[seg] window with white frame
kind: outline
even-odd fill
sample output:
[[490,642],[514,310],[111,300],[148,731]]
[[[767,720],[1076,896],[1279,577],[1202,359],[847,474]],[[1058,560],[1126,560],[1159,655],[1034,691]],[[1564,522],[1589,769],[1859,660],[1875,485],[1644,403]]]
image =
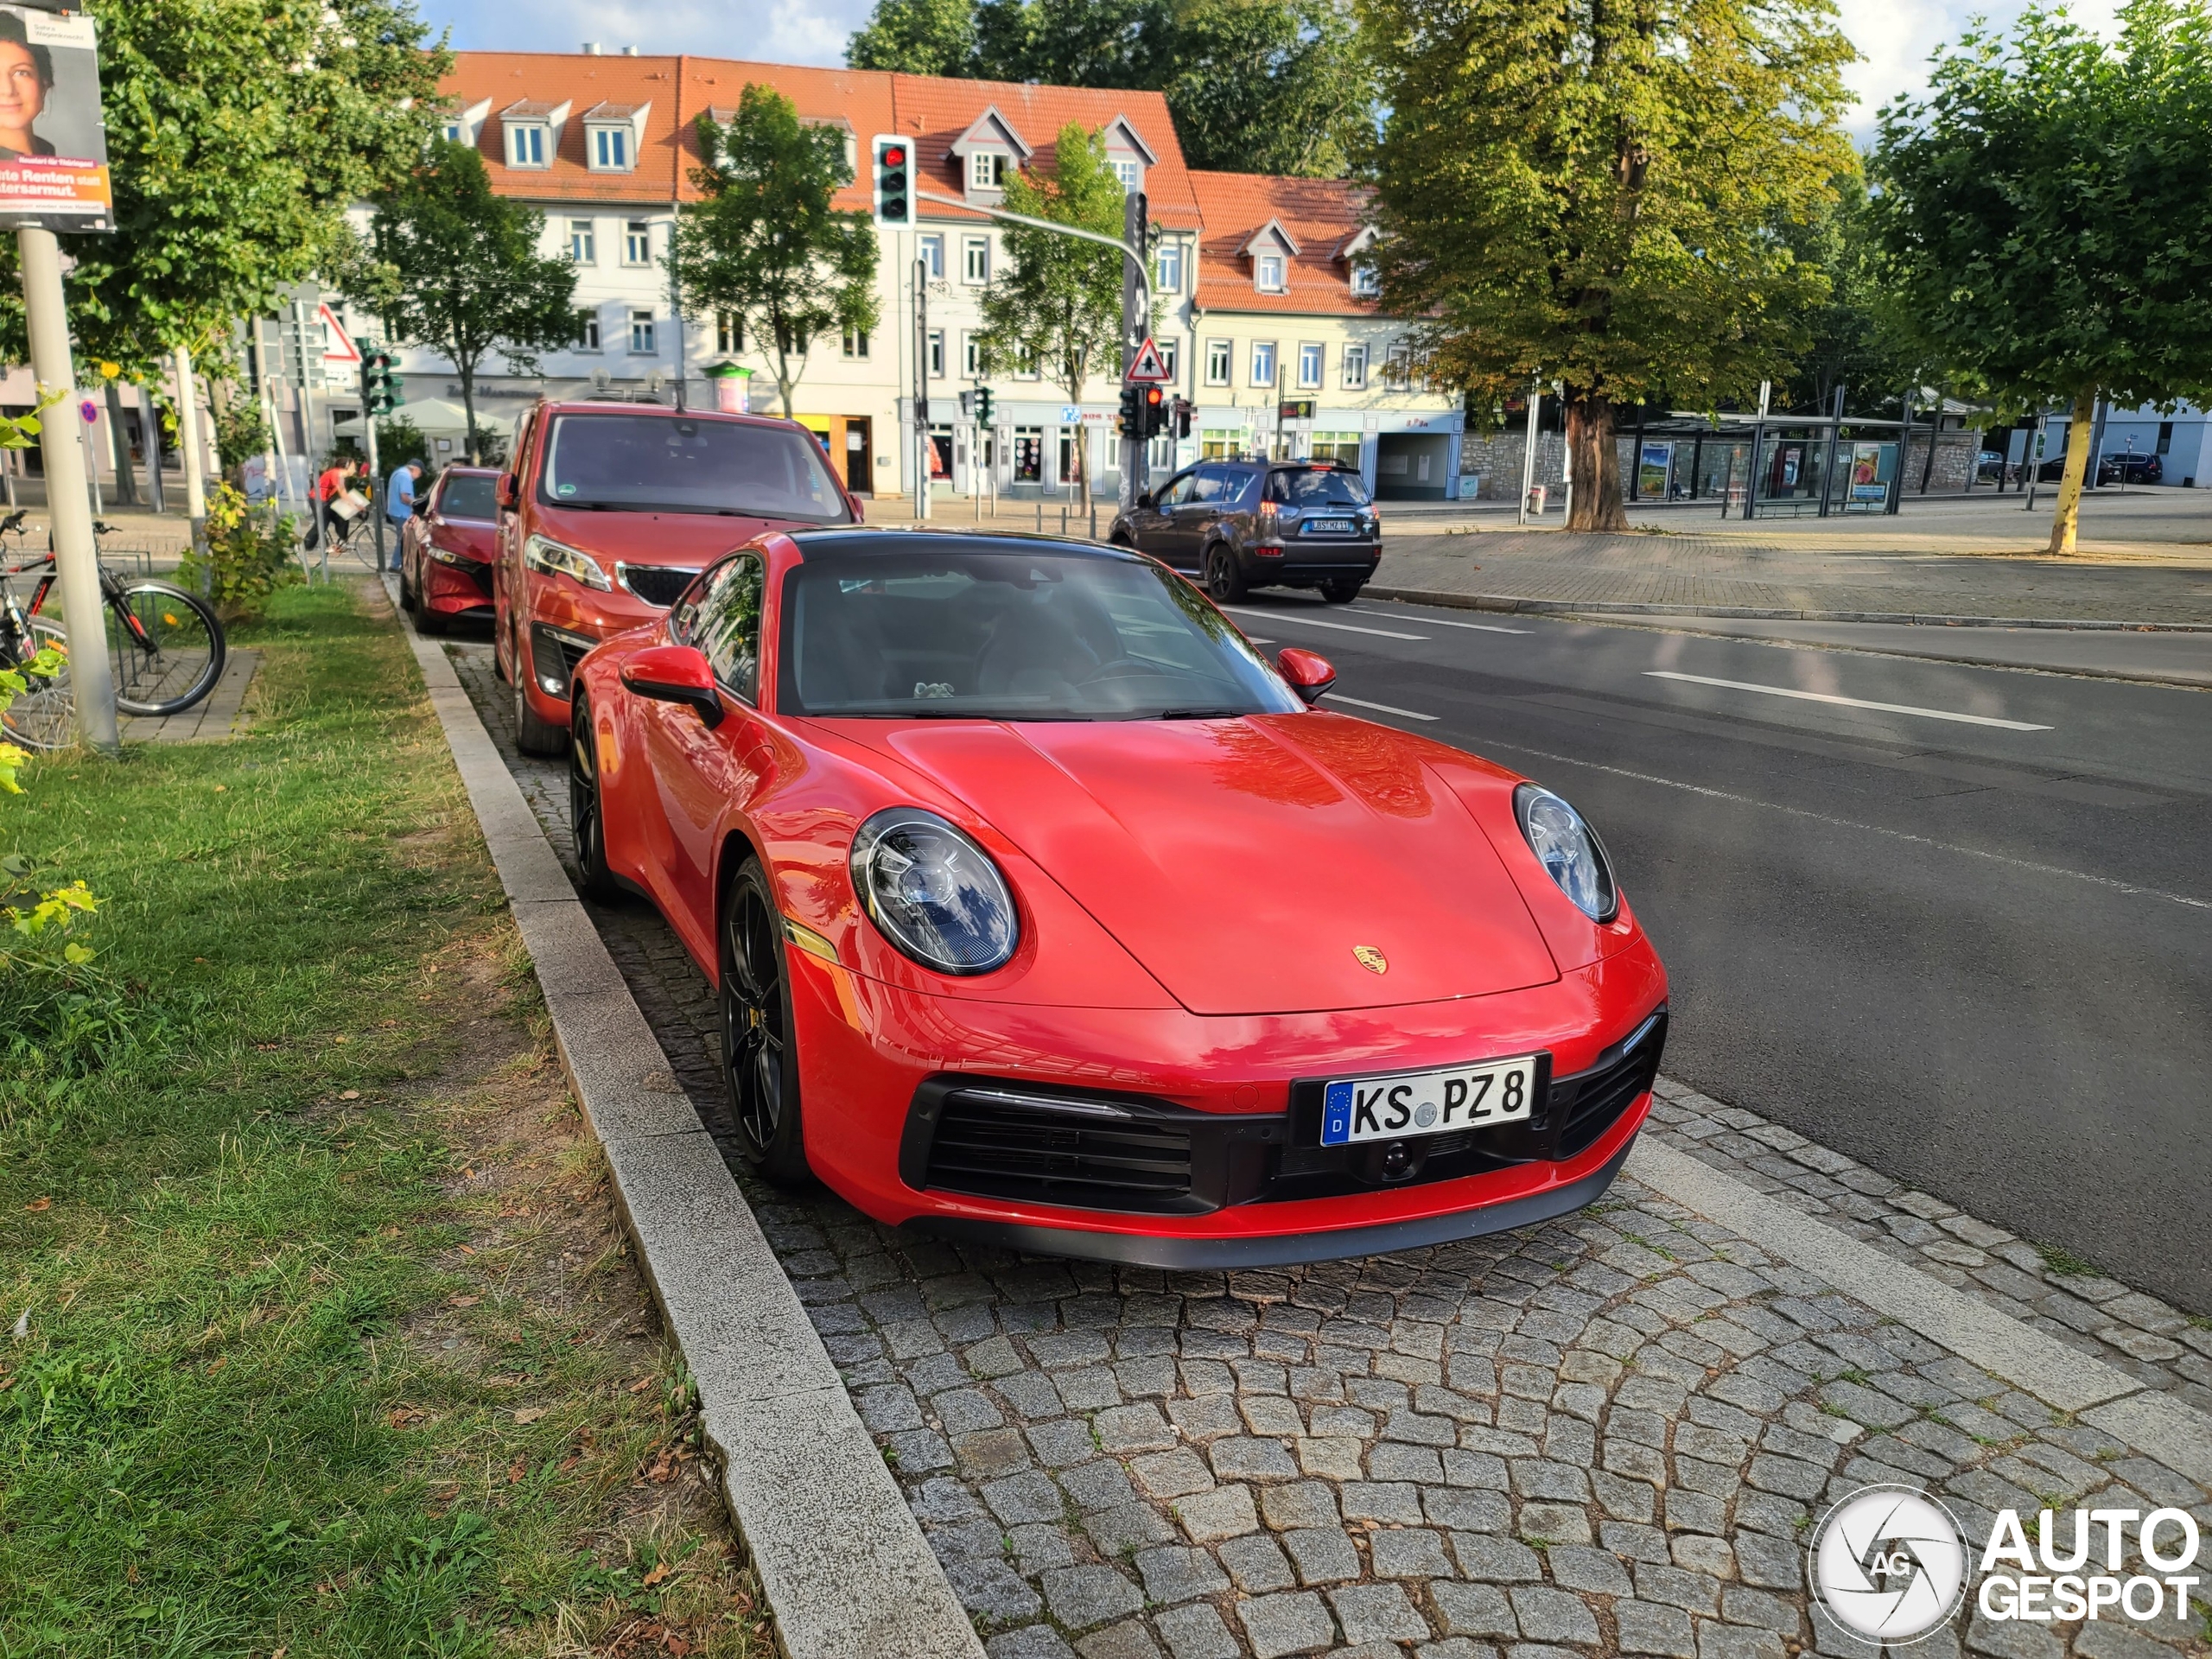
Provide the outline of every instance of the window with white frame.
[[1171,340],[1155,342],[1155,348],[1167,376],[1166,385],[1172,387],[1179,383],[1179,343]]
[[970,235],[963,238],[963,281],[970,285],[986,284],[990,281],[991,251],[990,238],[987,236]]
[[1171,238],[1163,241],[1157,250],[1155,264],[1155,285],[1160,293],[1179,293],[1182,288],[1183,248],[1179,239]]
[[941,234],[925,234],[918,238],[918,257],[931,280],[943,280],[944,276],[944,239]]
[[1232,371],[1232,342],[1227,340],[1213,340],[1207,342],[1205,381],[1209,386],[1226,386],[1230,384]]
[[1014,374],[1015,378],[1022,380],[1038,380],[1041,376],[1037,355],[1033,348],[1025,346],[1016,346],[1014,353]]
[[982,378],[982,354],[979,337],[973,333],[963,331],[962,336],[963,373],[964,378],[974,379]]
[[643,266],[652,264],[652,238],[649,220],[632,219],[626,222],[623,256],[623,264],[627,266]]
[[506,125],[508,165],[518,168],[542,168],[550,165],[550,128],[540,123],[511,123]]
[[1342,387],[1346,390],[1364,390],[1368,382],[1369,347],[1364,342],[1344,345],[1340,354]]
[[1360,263],[1352,266],[1351,275],[1351,290],[1355,296],[1364,298],[1376,297],[1380,292],[1379,274],[1370,264]]
[[576,350],[597,353],[601,349],[600,319],[595,310],[582,310],[578,313],[578,325],[575,345]]
[[1261,254],[1255,258],[1255,288],[1263,292],[1280,292],[1285,289],[1285,258],[1281,253]]
[[1250,385],[1255,387],[1273,387],[1276,380],[1276,349],[1274,342],[1255,342],[1250,346]]
[[1133,157],[1113,156],[1109,158],[1109,166],[1126,194],[1135,194],[1141,187],[1141,163]]
[[588,218],[569,220],[569,253],[572,263],[581,265],[592,265],[596,264],[595,222]]
[[655,314],[650,309],[632,309],[629,314],[629,350],[632,355],[657,355]]
[[969,156],[969,185],[971,189],[996,190],[1003,188],[1007,157],[1002,152],[977,150]]
[[1409,389],[1413,372],[1413,353],[1410,345],[1399,343],[1389,346],[1386,357],[1384,383],[1386,390],[1402,391]]
[[1300,343],[1298,357],[1298,386],[1302,389],[1319,389],[1322,385],[1325,363],[1325,345],[1318,342]]
[[870,337],[867,331],[847,328],[843,333],[842,339],[842,357],[850,360],[867,360],[870,355]]
[[591,168],[599,171],[629,171],[632,164],[632,134],[627,124],[620,126],[604,125],[589,128]]
[[444,124],[442,130],[444,138],[449,143],[467,143],[467,129],[463,123],[457,121],[449,121]]
[[718,312],[716,319],[716,351],[725,356],[738,354],[743,348],[742,319],[738,313],[725,310]]
[[944,331],[932,328],[927,334],[927,372],[930,378],[944,378],[946,374],[946,345]]

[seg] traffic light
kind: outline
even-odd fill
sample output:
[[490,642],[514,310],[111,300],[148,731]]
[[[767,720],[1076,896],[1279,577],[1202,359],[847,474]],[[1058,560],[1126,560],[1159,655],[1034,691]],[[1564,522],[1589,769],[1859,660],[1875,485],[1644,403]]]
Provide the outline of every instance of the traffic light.
[[371,416],[380,416],[389,414],[396,404],[396,390],[391,371],[393,359],[391,353],[363,339],[355,341],[361,358],[361,402]]
[[1179,441],[1189,438],[1192,430],[1193,405],[1189,399],[1179,397],[1173,400],[1172,429],[1173,436]]
[[1124,437],[1134,439],[1143,436],[1143,423],[1145,417],[1142,401],[1142,389],[1133,384],[1125,384],[1122,389],[1119,412],[1120,430]]
[[915,221],[915,169],[913,166],[914,148],[912,139],[894,135],[880,135],[874,140],[874,219],[878,226],[893,229],[910,228]]
[[1166,428],[1169,416],[1167,400],[1162,388],[1155,384],[1141,387],[1140,400],[1141,416],[1141,435],[1147,440],[1152,439]]
[[984,387],[977,390],[976,419],[979,424],[988,426],[993,423],[994,413],[994,395],[991,388]]

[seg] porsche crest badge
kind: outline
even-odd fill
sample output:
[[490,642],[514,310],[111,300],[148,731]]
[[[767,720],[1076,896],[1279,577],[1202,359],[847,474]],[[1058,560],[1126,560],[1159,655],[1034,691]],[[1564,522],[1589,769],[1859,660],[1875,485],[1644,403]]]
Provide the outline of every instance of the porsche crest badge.
[[1380,950],[1370,945],[1352,946],[1352,953],[1361,966],[1379,976],[1387,973],[1389,969],[1388,959]]

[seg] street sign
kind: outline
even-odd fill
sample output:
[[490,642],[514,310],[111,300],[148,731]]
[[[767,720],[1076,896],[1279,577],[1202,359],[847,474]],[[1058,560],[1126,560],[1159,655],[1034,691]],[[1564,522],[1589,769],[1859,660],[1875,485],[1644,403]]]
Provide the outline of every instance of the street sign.
[[318,306],[317,319],[324,331],[322,358],[326,363],[345,365],[359,365],[362,354],[327,302]]
[[1170,383],[1174,377],[1166,365],[1153,339],[1147,335],[1124,374],[1125,383],[1161,385]]

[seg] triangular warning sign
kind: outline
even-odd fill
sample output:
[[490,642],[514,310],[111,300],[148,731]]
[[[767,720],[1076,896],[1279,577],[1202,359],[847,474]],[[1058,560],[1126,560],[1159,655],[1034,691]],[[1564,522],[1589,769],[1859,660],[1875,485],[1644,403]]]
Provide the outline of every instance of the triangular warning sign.
[[318,307],[318,316],[326,332],[322,358],[327,362],[358,366],[361,360],[360,354],[334,310],[327,303]]
[[1164,363],[1154,340],[1147,336],[1124,374],[1125,384],[1169,384],[1174,377]]

